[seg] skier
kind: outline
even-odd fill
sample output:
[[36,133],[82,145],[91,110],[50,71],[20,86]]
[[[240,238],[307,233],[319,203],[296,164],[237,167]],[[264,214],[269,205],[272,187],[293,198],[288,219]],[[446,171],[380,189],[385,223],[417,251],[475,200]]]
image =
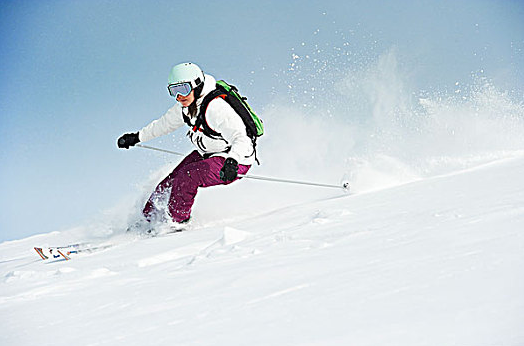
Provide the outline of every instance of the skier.
[[[189,62],[176,65],[171,70],[168,80],[168,92],[178,102],[162,116],[135,133],[126,133],[118,139],[118,147],[128,149],[140,142],[144,142],[172,132],[185,124],[189,125],[188,136],[197,149],[184,158],[169,175],[159,183],[147,202],[142,212],[147,226],[159,222],[173,222],[171,229],[183,229],[190,219],[192,206],[199,187],[207,187],[231,183],[239,179],[238,174],[246,174],[255,160],[255,150],[252,140],[246,135],[246,127],[240,117],[226,101],[219,97],[212,100],[205,111],[205,118],[209,127],[216,132],[218,136],[207,135],[200,129],[194,127],[204,97],[215,89],[216,81],[214,77],[204,73],[196,64]],[[167,197],[167,212],[163,212],[160,202]]]

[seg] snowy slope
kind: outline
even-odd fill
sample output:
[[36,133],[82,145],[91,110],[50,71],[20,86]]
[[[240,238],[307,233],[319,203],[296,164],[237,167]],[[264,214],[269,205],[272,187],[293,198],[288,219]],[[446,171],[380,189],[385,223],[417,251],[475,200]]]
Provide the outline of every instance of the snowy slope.
[[32,250],[33,246],[80,240],[69,234],[52,233],[0,244],[0,345],[404,345],[524,345],[524,333],[524,157],[496,162],[458,173],[426,179],[378,191],[344,196],[277,210],[247,219],[217,224],[166,237],[137,240],[120,235],[103,239],[117,245],[101,252],[76,256],[70,261],[41,261]]

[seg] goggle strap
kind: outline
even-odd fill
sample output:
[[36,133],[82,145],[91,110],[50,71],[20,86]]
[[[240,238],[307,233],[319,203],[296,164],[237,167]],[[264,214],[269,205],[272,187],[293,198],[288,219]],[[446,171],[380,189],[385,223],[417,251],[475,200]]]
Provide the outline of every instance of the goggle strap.
[[192,83],[191,83],[193,88],[195,88],[201,84],[202,81],[199,76],[194,82],[194,86],[192,81]]

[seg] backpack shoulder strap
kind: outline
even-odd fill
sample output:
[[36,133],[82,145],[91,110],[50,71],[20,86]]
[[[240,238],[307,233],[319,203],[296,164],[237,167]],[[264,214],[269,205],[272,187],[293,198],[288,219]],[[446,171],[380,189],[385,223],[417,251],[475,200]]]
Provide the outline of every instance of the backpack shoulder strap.
[[206,112],[210,102],[215,98],[223,96],[224,92],[218,89],[215,89],[206,95],[201,103],[199,113],[193,129],[195,132],[201,129],[205,135],[214,138],[221,138],[221,134],[215,131],[209,126],[205,117]]
[[182,111],[182,116],[185,123],[190,127],[192,127],[193,126],[190,121],[190,118],[183,112]]

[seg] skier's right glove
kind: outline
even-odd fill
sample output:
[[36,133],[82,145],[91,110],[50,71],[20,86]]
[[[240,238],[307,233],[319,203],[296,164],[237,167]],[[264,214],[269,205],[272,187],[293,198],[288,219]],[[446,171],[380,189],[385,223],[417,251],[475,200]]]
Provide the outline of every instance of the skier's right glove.
[[119,138],[117,144],[119,148],[122,148],[129,149],[130,146],[133,146],[141,141],[139,139],[139,134],[138,132],[136,133],[129,133],[125,134]]

